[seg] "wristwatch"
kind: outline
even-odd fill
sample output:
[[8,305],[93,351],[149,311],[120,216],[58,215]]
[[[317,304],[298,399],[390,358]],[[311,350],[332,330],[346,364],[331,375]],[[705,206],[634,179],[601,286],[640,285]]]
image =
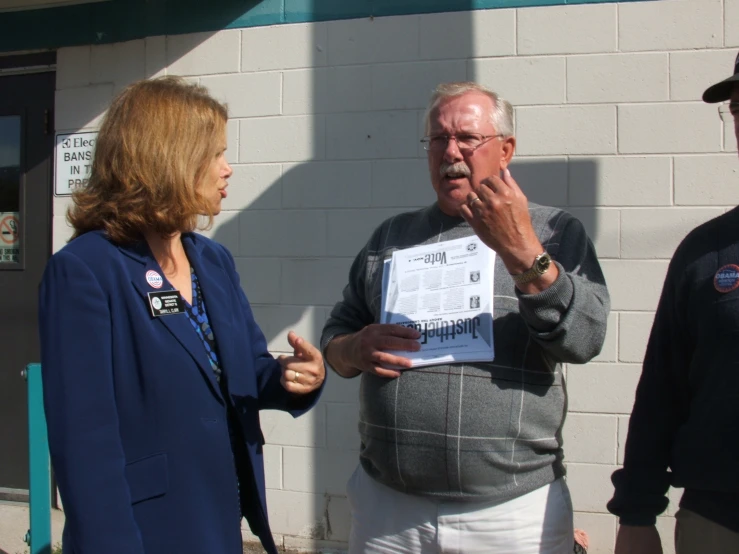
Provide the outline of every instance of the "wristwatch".
[[521,274],[511,275],[516,284],[524,284],[535,280],[548,271],[552,260],[550,255],[545,251],[536,257],[531,268]]

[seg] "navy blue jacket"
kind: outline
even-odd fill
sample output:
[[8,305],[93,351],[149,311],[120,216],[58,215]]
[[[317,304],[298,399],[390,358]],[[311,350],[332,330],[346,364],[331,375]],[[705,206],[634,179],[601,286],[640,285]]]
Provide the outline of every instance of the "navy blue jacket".
[[[253,481],[240,484],[252,494],[246,515],[253,532],[260,537],[267,552],[276,553],[267,518],[262,447],[264,442],[259,423],[259,409],[282,409],[297,417],[317,401],[320,390],[304,398],[288,394],[280,384],[281,367],[271,355],[240,285],[231,254],[222,246],[198,234],[183,234],[183,244],[200,283],[228,385],[228,398],[223,397],[202,343],[184,314],[152,317],[146,293],[157,290],[145,278],[148,270],[165,277],[145,241],[127,247],[111,243],[102,232],[90,232],[70,242],[49,261],[40,289],[40,328],[45,405],[52,462],[67,518],[62,541],[65,554],[242,554],[238,487],[226,416],[226,402],[231,402],[240,419]],[[174,288],[165,279],[161,291]]]

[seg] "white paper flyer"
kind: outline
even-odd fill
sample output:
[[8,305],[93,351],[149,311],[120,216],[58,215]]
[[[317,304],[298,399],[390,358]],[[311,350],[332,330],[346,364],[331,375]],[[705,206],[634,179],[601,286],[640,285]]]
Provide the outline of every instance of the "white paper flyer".
[[392,352],[413,360],[413,367],[469,361],[490,361],[494,360],[493,321],[492,308],[495,252],[488,248],[478,237],[474,236],[395,251],[384,267],[381,323],[393,323],[415,328],[421,333],[419,352]]

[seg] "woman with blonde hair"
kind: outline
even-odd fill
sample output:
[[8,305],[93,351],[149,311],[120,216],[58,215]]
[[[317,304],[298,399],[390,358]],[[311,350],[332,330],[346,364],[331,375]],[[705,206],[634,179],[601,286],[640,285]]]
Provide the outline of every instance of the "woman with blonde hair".
[[220,210],[232,171],[225,158],[227,110],[201,87],[170,77],[133,83],[114,99],[100,127],[89,185],[75,193],[69,219],[75,231],[72,241],[49,261],[40,289],[40,329],[45,402],[52,461],[66,516],[63,543],[64,554],[242,554],[240,523],[243,515],[268,552],[276,553],[267,518],[259,409],[285,409],[296,417],[315,405],[326,375],[321,354],[312,344],[290,332],[287,338],[295,354],[273,359],[241,288],[231,253],[219,244],[193,232],[203,215],[209,225]]

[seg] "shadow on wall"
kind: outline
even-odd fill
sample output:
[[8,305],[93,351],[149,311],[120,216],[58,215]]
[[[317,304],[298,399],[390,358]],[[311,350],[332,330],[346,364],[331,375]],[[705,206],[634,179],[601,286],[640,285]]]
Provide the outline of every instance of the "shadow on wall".
[[[313,54],[308,69],[285,70],[283,74],[282,116],[240,120],[237,137],[229,136],[230,149],[239,151],[224,210],[210,236],[230,248],[257,320],[274,352],[287,352],[286,331],[294,329],[317,345],[324,322],[346,283],[350,265],[377,225],[394,214],[423,207],[435,201],[421,139],[423,113],[433,87],[440,82],[478,79],[475,57],[503,53],[515,38],[513,9],[326,22],[309,25],[310,38],[304,46]],[[263,412],[271,522],[274,534],[286,536],[285,546],[302,544],[291,535],[333,543],[347,541],[350,517],[344,486],[358,462],[358,379],[345,380],[331,374],[319,407],[297,421],[276,412]],[[514,158],[511,172],[532,202],[572,209],[596,241],[597,168],[593,160],[550,158]],[[244,41],[294,48],[289,25],[279,29],[244,29]],[[266,52],[266,60],[255,62],[254,71],[281,70],[269,60],[278,58]],[[315,0],[314,9],[329,13],[334,1]],[[576,187],[578,206],[570,206],[570,192]],[[482,82],[496,90],[496,82],[489,79]],[[276,42],[283,31],[284,43]]]

